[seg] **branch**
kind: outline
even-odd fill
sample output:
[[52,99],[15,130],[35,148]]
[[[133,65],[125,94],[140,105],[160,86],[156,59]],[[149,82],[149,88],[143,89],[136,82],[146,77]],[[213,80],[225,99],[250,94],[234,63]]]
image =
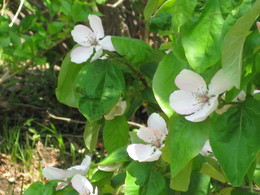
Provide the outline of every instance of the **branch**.
[[16,13],[14,17],[9,25],[9,27],[12,27],[17,18],[20,13],[22,8],[25,1],[26,0],[21,0],[20,4]]
[[112,4],[107,4],[108,7],[116,8],[118,6],[122,3],[123,3],[124,0],[118,0],[116,3]]

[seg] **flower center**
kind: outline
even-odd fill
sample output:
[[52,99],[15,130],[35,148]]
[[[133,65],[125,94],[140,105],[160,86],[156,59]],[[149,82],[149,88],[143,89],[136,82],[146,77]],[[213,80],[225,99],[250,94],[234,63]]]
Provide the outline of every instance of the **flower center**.
[[204,104],[209,103],[209,100],[210,98],[207,93],[199,93],[197,94],[196,95],[196,99],[199,103]]
[[150,138],[151,142],[151,144],[158,148],[161,148],[162,147],[162,143],[161,143],[163,139],[163,134],[158,130],[154,131],[153,130],[154,138]]

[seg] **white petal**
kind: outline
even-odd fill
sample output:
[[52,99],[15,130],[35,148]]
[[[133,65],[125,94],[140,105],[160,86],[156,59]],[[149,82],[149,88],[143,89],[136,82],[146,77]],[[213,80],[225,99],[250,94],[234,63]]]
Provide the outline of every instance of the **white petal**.
[[198,74],[190,70],[184,69],[176,76],[175,81],[176,86],[181,89],[186,91],[195,92],[204,92],[208,89],[207,88],[206,84],[203,78]]
[[120,167],[121,167],[122,164],[121,163],[118,163],[114,164],[104,165],[100,165],[99,164],[98,169],[106,172],[112,172],[116,170]]
[[79,64],[88,60],[93,53],[93,47],[85,47],[79,46],[72,50],[71,55],[70,53],[71,61],[78,64]]
[[158,160],[162,153],[160,150],[152,146],[143,144],[132,144],[127,147],[127,149],[128,155],[134,160],[141,162],[150,162]]
[[103,52],[102,47],[100,46],[96,46],[95,49],[95,53],[91,60],[91,62],[95,61],[95,60],[99,59]]
[[176,112],[180,114],[189,114],[193,113],[198,110],[200,106],[199,105],[195,95],[188,91],[180,90],[176,90],[178,91],[174,91],[170,96],[170,105],[172,109]]
[[61,190],[67,186],[68,186],[68,183],[66,182],[62,182],[58,183],[57,187],[55,189],[56,191]]
[[106,36],[100,41],[100,45],[101,44],[103,49],[106,50],[111,51],[115,51],[115,49],[113,45],[111,40],[111,36]]
[[243,89],[232,101],[233,102],[238,102],[245,101],[246,97],[246,93]]
[[72,176],[77,174],[81,175],[85,175],[87,172],[89,168],[90,167],[86,166],[77,165],[72,167],[71,166],[68,170],[67,168],[67,172],[66,174],[67,178],[73,177]]
[[226,90],[230,89],[233,85],[229,80],[224,73],[222,69],[215,74],[211,80],[211,82],[208,87],[209,89],[209,95],[218,95],[225,92]]
[[127,106],[126,101],[122,101],[122,98],[120,98],[120,99],[116,105],[112,108],[108,114],[104,115],[105,119],[107,120],[111,120],[115,118],[115,116],[120,116],[124,114]]
[[148,127],[141,127],[137,133],[137,136],[141,139],[147,143],[151,144],[159,148],[160,148],[163,141],[165,140],[166,134],[160,130]]
[[86,195],[84,194],[90,195],[94,194],[93,192],[93,188],[91,183],[84,177],[80,175],[76,174],[78,175],[73,176],[72,180],[71,181],[73,188],[81,194],[82,194]]
[[76,25],[72,31],[71,30],[71,34],[72,36],[74,41],[78,43],[79,45],[86,46],[90,46],[89,39],[94,36],[93,31],[89,28],[87,26],[81,25]]
[[88,17],[90,25],[94,33],[96,38],[99,39],[104,37],[104,31],[101,19],[99,19],[101,18],[95,15],[89,15]]
[[205,156],[206,156],[210,153],[212,153],[212,149],[210,145],[209,140],[207,140],[204,145],[200,153],[201,154]]
[[147,122],[148,127],[151,128],[156,129],[162,131],[166,136],[168,133],[168,129],[167,129],[165,120],[158,114],[156,113],[154,113],[150,115]]
[[91,163],[91,157],[88,155],[86,155],[81,164],[81,166],[84,166],[89,167]]
[[50,180],[62,180],[66,179],[66,174],[68,173],[64,170],[54,167],[45,167],[42,171],[43,174],[45,178],[49,179]]
[[188,120],[194,122],[200,122],[204,120],[213,112],[217,109],[218,105],[218,97],[216,96],[211,98],[210,97],[209,103],[205,103],[201,108],[201,109],[194,113],[190,115],[185,117]]

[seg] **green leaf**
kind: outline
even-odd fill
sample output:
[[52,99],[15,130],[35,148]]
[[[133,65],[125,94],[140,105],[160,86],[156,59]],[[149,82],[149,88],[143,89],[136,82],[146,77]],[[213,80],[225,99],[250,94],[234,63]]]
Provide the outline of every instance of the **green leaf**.
[[125,195],[134,195],[139,194],[140,186],[144,186],[148,179],[150,171],[151,171],[151,165],[152,167],[153,163],[143,163],[135,162],[135,161],[131,163],[130,164],[127,169],[127,173],[125,183]]
[[187,191],[190,183],[190,177],[192,170],[192,161],[190,161],[176,176],[171,178],[170,186],[172,190],[173,189],[179,191]]
[[24,194],[25,195],[33,195],[37,194],[42,195],[53,195],[55,194],[55,190],[54,186],[59,182],[57,181],[51,181],[49,182],[44,185],[44,184],[40,182],[36,182],[31,185],[26,191]]
[[118,116],[111,120],[106,120],[103,132],[103,137],[104,145],[108,154],[112,153],[115,149],[119,148],[128,144],[129,136],[129,127],[126,119],[125,116]]
[[152,18],[151,18],[148,24],[150,28],[150,29],[152,32],[156,32],[156,33],[160,30],[169,30],[171,26],[171,18],[172,18],[171,14],[170,14],[166,12],[161,12],[157,14]]
[[169,99],[170,95],[174,90],[179,89],[174,85],[174,80],[177,75],[183,69],[188,67],[189,66],[187,62],[183,52],[183,48],[179,47],[178,49],[178,45],[175,45],[173,53],[170,53],[163,58],[158,67],[153,79],[153,91],[156,99],[158,103],[167,116],[170,117],[174,112],[170,106],[169,103]]
[[176,1],[174,5],[173,10],[172,25],[175,32],[178,32],[180,27],[187,22],[190,18],[194,10],[197,3],[197,0],[176,0]]
[[241,105],[232,107],[225,113],[221,115],[215,115],[215,119],[213,122],[213,128],[210,135],[210,141],[213,151],[228,179],[233,186],[239,186],[243,184],[243,179],[250,167],[256,156],[256,154],[260,148],[260,135],[259,131],[260,121],[260,102],[249,96]]
[[236,23],[232,26],[224,38],[223,46],[222,51],[222,64],[223,70],[233,84],[238,88],[240,88],[242,70],[242,66],[243,48],[245,40],[248,35],[249,31],[251,27],[254,23],[259,14],[260,6],[260,1],[256,1],[253,5],[251,9],[244,15],[238,19]]
[[58,100],[58,101],[71,107],[77,107],[77,100],[76,102],[77,95],[75,92],[75,81],[78,74],[83,65],[84,64],[76,64],[70,61],[70,52],[65,58],[62,63],[58,78],[58,85],[56,89],[56,96]]
[[215,169],[212,165],[207,162],[203,163],[201,170],[200,171],[200,172],[211,177],[211,178],[215,178],[214,179],[219,181],[223,183],[226,183],[227,182],[224,176],[219,170]]
[[165,194],[166,186],[166,182],[164,176],[163,177],[162,173],[155,169],[151,169],[149,179],[147,183],[148,184],[147,189],[145,194],[148,195],[154,194],[159,195],[163,195]]
[[175,177],[195,156],[199,154],[205,143],[208,138],[208,133],[210,129],[209,120],[197,123],[192,122],[188,121],[182,116],[178,116],[170,118],[170,133],[169,135],[171,139],[170,146],[171,150],[171,177]]
[[95,149],[98,139],[99,131],[101,127],[101,125],[99,121],[92,122],[88,121],[85,126],[84,132],[83,136],[84,140],[86,146],[89,151],[90,152],[91,152]]
[[157,9],[165,0],[149,0],[146,6],[145,5],[144,14],[145,20],[147,20],[155,13]]
[[130,159],[126,150],[126,149],[125,145],[124,147],[118,148],[115,150],[99,163],[99,165],[104,165],[118,163],[122,162],[126,162],[130,160]]
[[48,23],[47,27],[48,25],[48,33],[53,34],[55,34],[59,32],[63,29],[64,25],[64,24],[65,23],[61,22],[53,21],[55,22]]
[[78,74],[76,81],[76,90],[78,97],[78,107],[80,111],[89,121],[93,121],[98,120],[102,118],[104,114],[108,113],[116,104],[119,100],[124,91],[125,87],[124,79],[122,73],[116,66],[116,65],[109,61],[105,60],[97,60],[84,66],[83,66]]
[[219,0],[209,0],[199,19],[191,21],[184,26],[182,39],[183,45],[187,59],[192,68],[196,71],[200,73],[202,72],[214,64],[220,59],[221,53],[221,42],[222,28],[224,20],[223,19],[221,13]]
[[140,40],[124,37],[112,37],[112,42],[115,49],[120,55],[124,56],[127,61],[131,64],[137,67],[144,64],[145,62],[147,63],[152,61],[151,59],[157,56],[153,56],[153,50],[149,45],[144,42]]

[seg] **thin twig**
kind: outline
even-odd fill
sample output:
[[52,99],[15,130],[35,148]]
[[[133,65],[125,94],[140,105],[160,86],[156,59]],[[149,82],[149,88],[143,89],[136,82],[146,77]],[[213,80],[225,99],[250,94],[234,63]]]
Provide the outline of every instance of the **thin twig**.
[[[63,117],[59,117],[52,114],[47,110],[47,114],[50,115],[48,116],[54,119],[61,120],[65,121],[70,122],[81,124],[86,124],[86,122],[77,120],[74,120],[69,118]],[[128,124],[132,126],[140,127],[144,127],[146,126],[130,121],[128,121]]]
[[61,120],[69,122],[81,124],[85,124],[87,122],[77,120],[69,119],[71,118],[59,117],[54,115],[50,113],[49,112],[47,109],[47,113],[49,116],[50,117],[54,119]]
[[12,27],[17,18],[20,13],[22,8],[25,1],[26,0],[21,0],[20,4],[16,13],[14,17],[9,25],[9,27]]
[[7,0],[3,0],[3,3],[1,12],[1,16],[5,15],[4,14],[5,8],[7,3],[5,1]]
[[124,0],[120,0],[115,3],[113,4],[107,4],[108,7],[116,8],[118,6],[122,3],[123,3]]

